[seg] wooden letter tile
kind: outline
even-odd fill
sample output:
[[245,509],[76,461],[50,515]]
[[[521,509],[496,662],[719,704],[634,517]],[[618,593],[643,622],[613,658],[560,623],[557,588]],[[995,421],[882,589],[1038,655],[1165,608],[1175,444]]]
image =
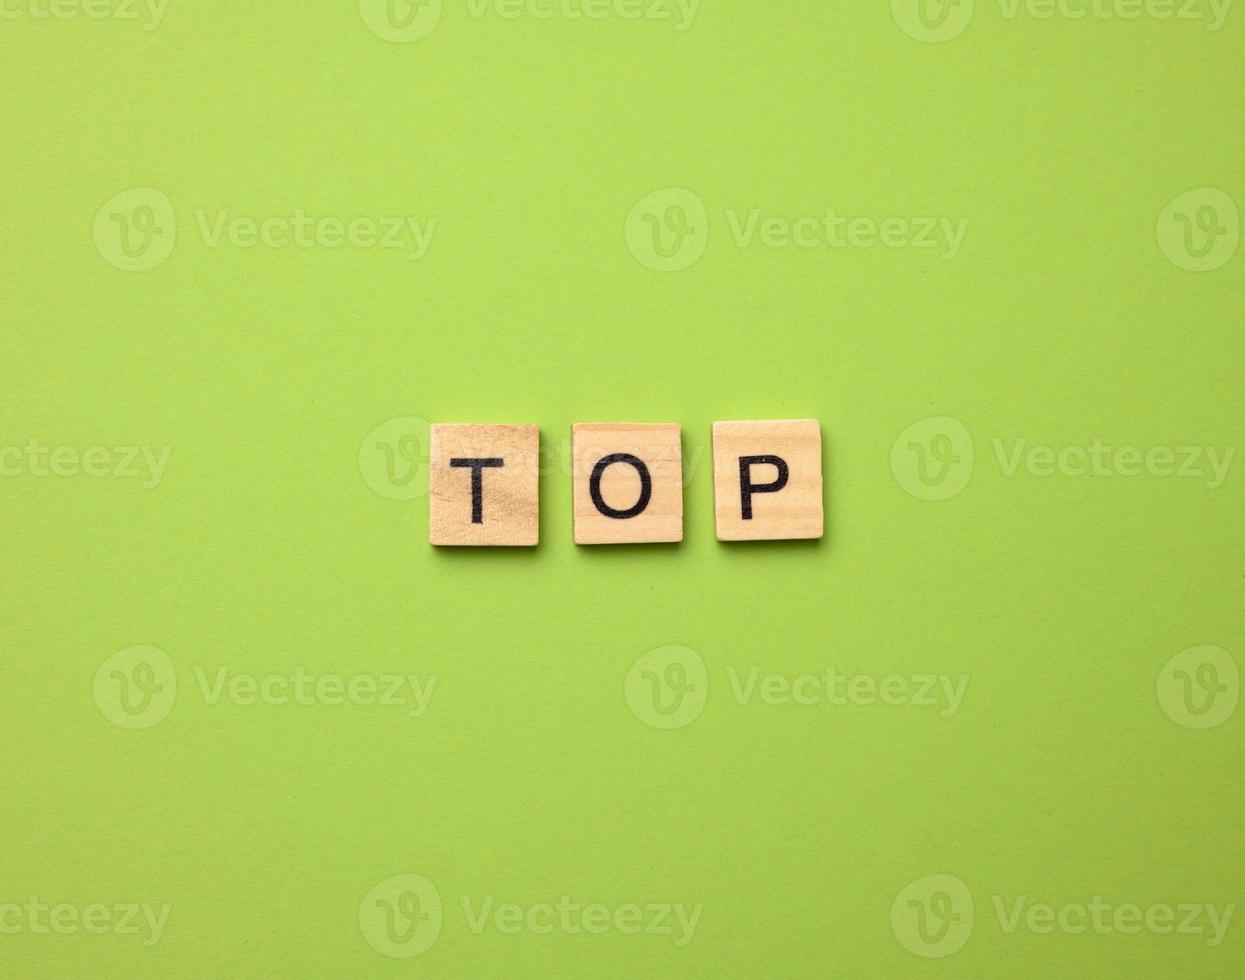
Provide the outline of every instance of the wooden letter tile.
[[680,542],[683,535],[683,502],[681,428],[678,424],[577,424],[573,426],[573,509],[575,542],[580,545]]
[[495,425],[433,424],[430,433],[430,543],[441,546],[536,546],[539,536],[538,478],[539,474],[539,428],[531,425]]
[[713,451],[716,530],[719,541],[795,539],[817,539],[823,537],[822,456],[820,426],[817,420],[789,420],[785,421],[743,421],[715,422],[713,428]]

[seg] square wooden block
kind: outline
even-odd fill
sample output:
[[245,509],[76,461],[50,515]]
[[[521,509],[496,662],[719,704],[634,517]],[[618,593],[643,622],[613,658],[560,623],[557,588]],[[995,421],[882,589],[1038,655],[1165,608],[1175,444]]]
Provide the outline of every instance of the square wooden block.
[[683,501],[681,427],[677,424],[577,424],[573,426],[573,509],[575,542],[582,545],[681,542],[683,535]]
[[439,546],[535,546],[539,539],[539,428],[532,425],[433,424],[430,429],[430,543]]
[[713,423],[713,451],[716,531],[719,541],[799,539],[820,539],[823,535],[823,484],[820,422],[813,420],[787,420],[783,421],[739,421]]

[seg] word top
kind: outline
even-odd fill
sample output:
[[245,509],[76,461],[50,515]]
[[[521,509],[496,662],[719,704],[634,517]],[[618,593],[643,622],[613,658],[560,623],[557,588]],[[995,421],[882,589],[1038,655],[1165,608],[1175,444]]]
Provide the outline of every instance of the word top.
[[[572,426],[572,482],[574,541],[581,545],[677,543],[683,539],[683,488],[681,426],[673,423],[582,423]],[[539,427],[532,425],[433,424],[430,439],[430,544],[443,547],[474,546],[532,547],[539,543]],[[716,537],[720,541],[819,539],[824,533],[821,427],[817,420],[716,421],[712,433]]]

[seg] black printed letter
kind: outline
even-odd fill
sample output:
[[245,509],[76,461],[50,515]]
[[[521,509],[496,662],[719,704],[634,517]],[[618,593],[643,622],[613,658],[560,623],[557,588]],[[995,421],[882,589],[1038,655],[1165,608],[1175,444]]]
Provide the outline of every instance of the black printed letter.
[[[789,471],[786,461],[778,456],[768,455],[739,457],[742,520],[753,520],[752,502],[751,498],[754,493],[775,493],[786,487],[789,477]],[[766,484],[755,484],[751,482],[750,467],[756,464],[766,464],[774,466],[777,470],[777,478],[774,482]]]
[[[627,519],[635,517],[642,513],[649,504],[652,493],[652,482],[650,473],[643,461],[633,455],[624,453],[616,453],[604,457],[596,465],[591,475],[589,487],[591,498],[598,511],[605,516],[616,519]],[[614,463],[626,463],[634,467],[638,473],[641,481],[641,489],[638,502],[628,510],[619,510],[612,508],[603,501],[600,486],[605,470]]]
[[451,467],[460,468],[470,468],[472,472],[472,524],[483,524],[483,468],[499,468],[504,466],[504,460],[500,458],[465,458],[449,460]]

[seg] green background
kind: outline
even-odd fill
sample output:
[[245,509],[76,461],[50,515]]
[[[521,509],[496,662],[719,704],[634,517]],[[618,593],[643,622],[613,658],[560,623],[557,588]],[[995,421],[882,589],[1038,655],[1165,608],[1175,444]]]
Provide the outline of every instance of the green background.
[[[1156,676],[1171,655],[1203,643],[1245,654],[1242,480],[1005,474],[991,443],[1236,447],[1242,436],[1242,256],[1201,274],[1167,260],[1155,224],[1170,199],[1209,186],[1245,202],[1243,13],[1215,33],[1194,21],[1007,18],[979,0],[970,28],[947,43],[920,43],[900,29],[886,4],[704,0],[689,30],[658,20],[475,17],[456,0],[425,39],[391,44],[368,30],[355,3],[171,4],[156,31],[119,19],[0,19],[2,445],[170,447],[172,460],[156,488],[124,476],[4,477],[0,902],[173,904],[159,944],[124,935],[0,935],[0,974],[17,977],[269,977],[1239,976],[1245,919],[1214,949],[1201,936],[1004,933],[990,896],[1050,903],[1242,901],[1242,714],[1204,732],[1174,724],[1155,699]],[[362,478],[359,447],[386,419],[538,423],[552,462],[542,484],[542,545],[528,552],[445,552],[427,546],[427,497],[389,500]],[[571,483],[557,462],[573,421],[680,421],[691,468],[682,546],[589,549],[571,543]],[[826,440],[827,538],[819,546],[715,542],[708,446],[714,419],[818,417]],[[418,262],[393,249],[206,246],[194,213],[436,217],[432,245]],[[768,216],[946,216],[970,221],[955,259],[913,248],[737,248],[724,213]],[[425,715],[385,706],[206,704],[192,671],[438,675]],[[531,905],[569,895],[579,902],[704,904],[694,937],[470,932],[458,896]],[[913,706],[737,703],[725,670],[800,675],[833,668],[854,675],[968,674],[958,713]],[[972,940],[946,960],[915,957],[891,932],[890,905],[908,882],[934,872],[962,878],[977,903]],[[434,947],[412,960],[384,958],[360,934],[359,901],[380,880],[413,872],[436,883],[446,919]],[[700,718],[669,732],[642,723],[622,693],[629,669],[645,652],[674,643],[695,649],[708,668],[709,700]],[[177,666],[178,698],[168,718],[140,732],[110,724],[92,697],[94,673],[116,650],[158,646]],[[972,433],[977,464],[963,493],[934,503],[904,491],[889,463],[899,433],[929,415],[956,418]],[[114,269],[91,233],[100,206],[130,187],[158,188],[176,207],[178,239],[168,261],[142,274]],[[667,186],[694,190],[709,215],[705,255],[679,272],[652,272],[630,252],[623,226],[636,201]]]

